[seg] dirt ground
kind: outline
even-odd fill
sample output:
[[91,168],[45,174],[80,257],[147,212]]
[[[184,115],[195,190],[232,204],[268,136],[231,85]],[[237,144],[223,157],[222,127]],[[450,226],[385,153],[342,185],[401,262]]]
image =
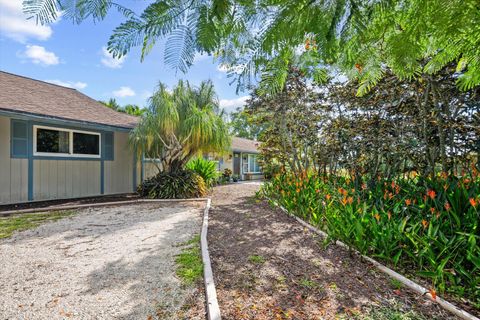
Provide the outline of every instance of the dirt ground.
[[391,314],[412,315],[401,319],[456,319],[435,304],[404,288],[399,288],[398,284],[378,271],[371,265],[338,246],[331,244],[326,249],[320,238],[277,209],[270,208],[268,204],[254,199],[254,193],[260,188],[258,183],[219,186],[214,190],[210,217],[208,239],[218,297],[223,319],[350,319],[370,315],[370,319],[395,319]]
[[182,250],[182,244],[201,232],[202,205],[170,203],[141,204],[83,209],[74,216],[43,224],[37,228],[17,233],[10,238],[0,241],[0,319],[186,319],[204,319],[203,292],[194,286],[185,287],[176,276],[175,256]]

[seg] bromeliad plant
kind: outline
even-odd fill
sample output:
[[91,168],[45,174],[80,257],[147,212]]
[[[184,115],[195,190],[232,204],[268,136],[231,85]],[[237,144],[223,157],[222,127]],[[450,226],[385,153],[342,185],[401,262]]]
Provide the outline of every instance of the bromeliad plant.
[[198,158],[191,160],[187,163],[186,168],[191,170],[195,172],[202,177],[208,187],[212,187],[215,183],[218,176],[217,163],[203,158]]
[[472,174],[459,177],[442,174],[434,178],[422,178],[415,175],[388,181],[379,177],[375,180],[359,180],[355,181],[347,176],[321,176],[305,173],[298,176],[287,174],[278,175],[263,187],[263,192],[277,201],[290,212],[321,228],[334,240],[338,239],[358,250],[362,253],[384,261],[406,273],[413,273],[429,282],[431,286],[440,292],[448,292],[460,297],[469,299],[476,307],[480,307],[480,175],[475,170]]

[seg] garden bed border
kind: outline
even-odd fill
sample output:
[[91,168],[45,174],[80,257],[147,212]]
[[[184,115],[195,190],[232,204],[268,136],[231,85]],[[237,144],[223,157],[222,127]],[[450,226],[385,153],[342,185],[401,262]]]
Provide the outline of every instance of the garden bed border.
[[34,208],[19,210],[15,210],[0,212],[0,217],[4,217],[29,213],[39,213],[53,211],[58,211],[80,209],[91,207],[113,206],[145,203],[154,202],[177,202],[200,201],[206,201],[202,222],[201,237],[200,241],[202,257],[205,293],[206,300],[207,316],[208,320],[221,320],[220,309],[218,303],[216,291],[208,248],[207,236],[208,228],[208,216],[211,205],[211,198],[190,198],[188,199],[142,199],[119,201],[99,203],[95,203],[71,205],[62,205],[39,208]]
[[[438,296],[434,299],[428,290],[424,287],[409,279],[384,265],[350,247],[344,243],[336,239],[335,244],[354,252],[360,256],[360,257],[374,265],[377,269],[398,281],[410,289],[418,293],[422,296],[426,296],[432,301],[437,303],[444,309],[465,320],[480,320],[480,319],[447,301]],[[324,238],[328,238],[328,234],[313,226],[296,215],[292,214],[275,200],[265,196],[265,198],[273,203],[277,207],[287,215],[296,219],[300,224]]]

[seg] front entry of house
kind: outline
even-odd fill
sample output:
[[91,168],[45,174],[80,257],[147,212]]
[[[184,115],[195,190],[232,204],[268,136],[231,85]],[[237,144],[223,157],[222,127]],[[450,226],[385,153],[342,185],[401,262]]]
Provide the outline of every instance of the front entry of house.
[[241,157],[240,153],[233,152],[233,174],[237,176],[240,176],[241,161]]

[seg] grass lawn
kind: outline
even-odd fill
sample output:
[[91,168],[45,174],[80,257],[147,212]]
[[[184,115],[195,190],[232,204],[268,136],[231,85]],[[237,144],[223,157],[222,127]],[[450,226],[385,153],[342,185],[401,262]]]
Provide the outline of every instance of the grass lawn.
[[51,211],[51,212],[31,214],[9,216],[0,218],[0,239],[9,237],[16,231],[21,231],[34,228],[38,226],[43,223],[50,221],[56,221],[65,217],[71,216],[75,214],[75,211]]
[[185,246],[180,254],[176,257],[177,269],[176,274],[181,280],[184,284],[189,285],[194,283],[198,280],[202,278],[203,269],[203,265],[201,256],[200,241],[200,235],[196,235],[190,240],[184,243],[180,244],[180,246]]

